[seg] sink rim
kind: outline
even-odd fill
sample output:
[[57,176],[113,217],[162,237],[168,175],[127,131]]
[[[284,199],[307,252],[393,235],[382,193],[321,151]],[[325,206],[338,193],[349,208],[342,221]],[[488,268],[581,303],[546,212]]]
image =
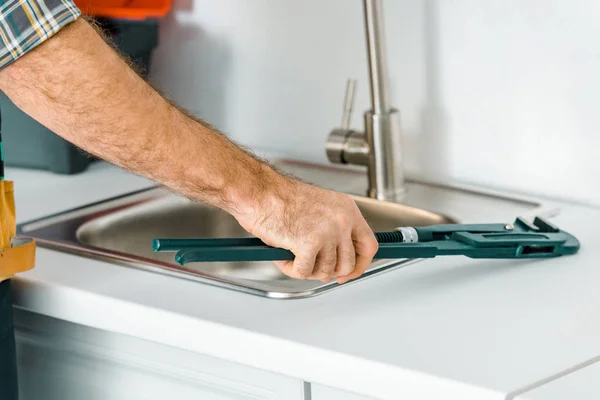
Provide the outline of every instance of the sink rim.
[[[179,278],[208,284],[262,297],[278,299],[295,299],[311,297],[374,277],[424,260],[418,259],[376,260],[368,270],[359,278],[341,285],[335,283],[324,283],[317,281],[299,281],[303,282],[314,282],[315,286],[305,285],[296,291],[273,291],[265,287],[272,281],[266,280],[261,282],[228,275],[222,275],[195,270],[189,271],[184,267],[117,251],[87,245],[78,241],[77,234],[83,223],[77,222],[84,217],[94,213],[109,214],[120,208],[126,208],[169,195],[178,195],[159,185],[152,185],[142,189],[103,199],[21,223],[17,225],[17,234],[21,236],[31,235],[42,247],[91,259]],[[446,185],[424,180],[411,180],[407,183],[436,190],[443,197],[445,191],[467,196],[462,201],[472,202],[481,200],[469,200],[469,196],[481,197],[483,204],[494,204],[494,201],[507,201],[515,204],[520,216],[529,217],[534,215],[547,216],[556,215],[558,211],[554,204],[529,196],[499,192],[494,190],[470,187],[466,185]],[[366,203],[384,204],[411,212],[425,213],[451,221],[462,222],[473,222],[473,215],[466,214],[452,202],[442,206],[444,213],[424,206],[382,201],[370,198],[363,194],[354,192],[349,188],[337,187],[333,189]],[[322,165],[286,159],[277,160],[280,167],[288,166],[321,170]],[[44,234],[44,228],[63,227],[60,237]],[[349,173],[351,178],[360,177],[359,173],[329,166],[327,169],[342,173]],[[484,212],[475,211],[475,218],[491,216],[488,210]],[[426,201],[432,207],[438,209],[438,204]],[[71,229],[64,224],[74,224],[76,229]],[[246,282],[253,282],[253,288]]]

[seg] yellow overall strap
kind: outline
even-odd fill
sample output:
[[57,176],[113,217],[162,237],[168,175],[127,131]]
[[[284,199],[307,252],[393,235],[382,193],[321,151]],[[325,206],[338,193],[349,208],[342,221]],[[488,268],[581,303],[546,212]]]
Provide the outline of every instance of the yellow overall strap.
[[35,263],[35,254],[36,242],[30,239],[23,239],[15,238],[16,232],[16,223],[14,195],[14,185],[12,181],[0,180],[0,281],[10,277],[20,272],[24,272],[33,268]]
[[0,279],[11,277],[18,273],[27,271],[31,269],[35,266],[35,258],[36,242],[30,239],[26,239],[14,238],[13,241],[12,247],[6,249],[0,250]]

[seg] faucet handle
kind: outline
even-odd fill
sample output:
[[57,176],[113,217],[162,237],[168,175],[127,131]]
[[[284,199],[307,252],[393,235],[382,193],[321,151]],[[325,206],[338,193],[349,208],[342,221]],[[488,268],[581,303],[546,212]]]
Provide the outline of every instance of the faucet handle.
[[355,93],[356,79],[349,78],[347,81],[345,94],[344,101],[344,106],[343,111],[342,122],[341,126],[342,130],[349,130],[351,117],[352,112],[355,98]]
[[345,92],[343,114],[341,127],[330,132],[326,145],[326,150],[327,156],[330,162],[340,164],[368,165],[369,155],[369,149],[365,139],[364,133],[350,130],[350,121],[355,98],[355,93],[356,79],[348,79]]

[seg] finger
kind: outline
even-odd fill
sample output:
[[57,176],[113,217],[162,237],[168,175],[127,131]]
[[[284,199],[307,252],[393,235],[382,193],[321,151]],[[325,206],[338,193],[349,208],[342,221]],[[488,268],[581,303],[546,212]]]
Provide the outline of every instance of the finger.
[[296,277],[289,274],[291,273],[293,274],[292,269],[293,261],[274,261],[275,264],[278,269],[284,274],[292,278]]
[[352,237],[350,233],[348,233],[348,236],[341,241],[337,249],[337,264],[335,269],[334,276],[339,277],[346,276],[350,274],[355,270],[356,262],[356,252]]
[[294,260],[291,267],[293,272],[297,276],[301,279],[307,279],[312,276],[314,271],[315,267],[316,258],[318,253],[318,249],[312,248],[306,248],[308,249],[299,251]]
[[334,272],[336,268],[337,260],[337,247],[335,243],[331,243],[324,246],[319,253],[316,259],[315,267],[311,279],[316,279],[324,281],[329,281],[334,276]]
[[377,252],[379,245],[373,232],[364,219],[364,223],[358,225],[353,232],[353,238],[356,255],[356,264],[353,272],[345,276],[338,277],[338,283],[344,283],[350,280],[355,279],[363,274],[369,266],[372,261],[374,256]]
[[318,251],[313,248],[308,248],[304,250],[292,251],[295,255],[295,259],[292,261],[276,261],[275,264],[284,274],[290,277],[298,279],[307,279],[312,276]]

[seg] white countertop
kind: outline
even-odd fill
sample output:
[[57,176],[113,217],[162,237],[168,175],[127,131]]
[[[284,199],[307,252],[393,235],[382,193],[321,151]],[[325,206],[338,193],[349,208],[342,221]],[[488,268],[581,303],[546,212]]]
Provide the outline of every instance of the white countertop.
[[600,361],[587,367],[552,381],[544,385],[527,392],[515,399],[517,400],[561,400],[596,399],[600,398]]
[[[17,304],[32,311],[81,324],[130,335],[374,397],[422,399],[440,398],[473,399],[503,399],[506,395],[600,355],[600,271],[599,264],[600,210],[574,205],[563,205],[559,216],[552,221],[578,236],[583,246],[577,256],[539,261],[473,260],[461,257],[448,257],[425,261],[313,298],[298,300],[277,300],[262,298],[188,281],[39,248],[36,269],[15,278]],[[6,175],[16,182],[17,218],[21,222],[145,187],[152,183],[102,163],[80,175],[66,177],[43,172],[9,169]]]

